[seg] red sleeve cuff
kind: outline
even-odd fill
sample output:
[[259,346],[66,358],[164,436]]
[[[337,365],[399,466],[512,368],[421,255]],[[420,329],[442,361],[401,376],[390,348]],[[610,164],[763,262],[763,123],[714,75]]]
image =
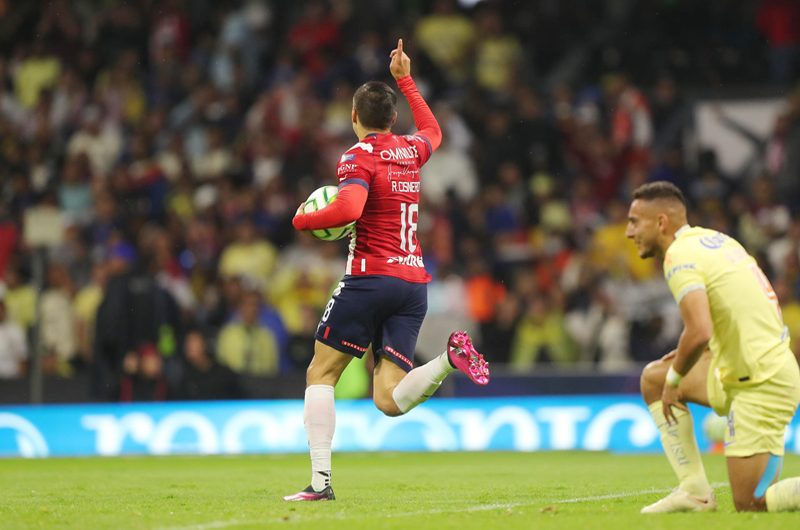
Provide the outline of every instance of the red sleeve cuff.
[[292,223],[295,229],[299,231],[304,231],[308,230],[308,226],[306,217],[305,213],[294,217]]
[[411,74],[396,80],[397,83],[401,90],[409,86],[413,86],[415,84],[413,80]]

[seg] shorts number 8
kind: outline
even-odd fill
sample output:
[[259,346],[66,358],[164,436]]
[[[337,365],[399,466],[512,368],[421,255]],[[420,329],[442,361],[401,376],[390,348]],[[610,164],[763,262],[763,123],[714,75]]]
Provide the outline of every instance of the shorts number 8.
[[334,290],[333,295],[327,304],[323,315],[321,321],[326,322],[330,315],[332,309],[335,302],[334,296],[339,295],[342,289],[345,285],[344,282],[339,282],[338,287]]

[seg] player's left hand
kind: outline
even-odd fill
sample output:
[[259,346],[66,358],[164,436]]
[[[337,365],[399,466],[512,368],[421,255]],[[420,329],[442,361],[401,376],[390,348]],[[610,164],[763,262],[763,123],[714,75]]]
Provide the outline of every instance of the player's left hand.
[[[305,202],[301,203],[296,211],[294,218],[301,216],[305,214],[304,210]],[[308,230],[302,230],[297,228],[298,226],[297,224],[293,222],[293,224],[298,231],[305,235],[311,235],[311,232]]]
[[670,385],[669,383],[665,382],[662,394],[662,399],[663,413],[669,425],[677,424],[678,422],[672,409],[674,407],[688,412],[687,406],[681,402],[681,397],[678,387]]
[[391,61],[390,66],[390,70],[394,78],[397,80],[410,75],[411,71],[411,62],[409,57],[403,52],[403,43],[402,39],[399,39],[397,48],[390,53]]

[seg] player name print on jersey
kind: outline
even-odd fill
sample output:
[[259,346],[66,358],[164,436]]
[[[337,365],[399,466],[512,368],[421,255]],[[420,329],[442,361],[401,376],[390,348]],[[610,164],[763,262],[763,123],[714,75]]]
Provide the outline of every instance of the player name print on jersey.
[[389,164],[387,171],[387,177],[391,184],[391,191],[402,193],[419,193],[421,188],[419,177],[419,170],[413,165],[403,165]]
[[391,181],[391,187],[393,192],[408,193],[419,193],[421,185],[419,181],[415,182],[397,181]]

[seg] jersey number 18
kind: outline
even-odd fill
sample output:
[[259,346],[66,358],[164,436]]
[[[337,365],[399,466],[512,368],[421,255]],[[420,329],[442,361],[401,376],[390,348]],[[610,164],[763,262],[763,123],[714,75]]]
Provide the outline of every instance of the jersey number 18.
[[417,249],[417,245],[414,241],[414,237],[417,230],[417,223],[414,218],[414,215],[418,213],[418,209],[419,205],[415,203],[410,204],[406,203],[401,203],[401,227],[400,238],[401,242],[400,247],[402,251],[412,253]]

